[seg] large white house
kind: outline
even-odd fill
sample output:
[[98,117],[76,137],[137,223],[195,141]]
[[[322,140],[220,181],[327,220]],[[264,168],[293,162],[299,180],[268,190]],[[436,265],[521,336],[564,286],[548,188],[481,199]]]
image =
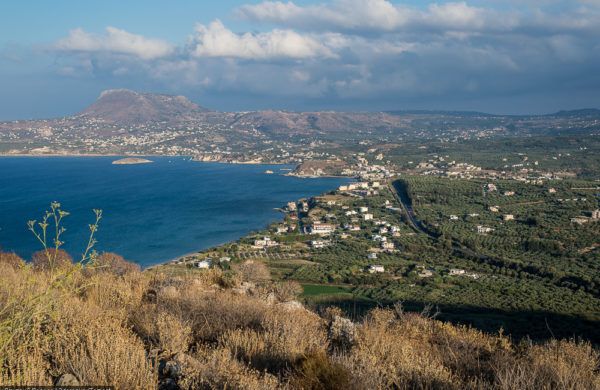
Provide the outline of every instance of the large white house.
[[312,234],[316,234],[325,235],[333,233],[335,230],[334,226],[330,224],[326,223],[313,223],[309,228],[310,233]]
[[198,268],[202,269],[206,269],[210,268],[211,262],[211,260],[209,259],[204,259],[206,260],[201,260],[194,263],[194,265]]
[[480,225],[477,225],[476,228],[477,232],[480,233],[488,233],[494,230],[493,228],[488,227]]
[[385,269],[383,265],[371,265],[370,267],[369,265],[368,271],[371,273],[378,273],[385,272]]

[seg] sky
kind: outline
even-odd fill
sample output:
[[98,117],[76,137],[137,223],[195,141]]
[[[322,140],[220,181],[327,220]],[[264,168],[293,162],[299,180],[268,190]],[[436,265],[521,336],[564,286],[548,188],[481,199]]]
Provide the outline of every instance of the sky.
[[244,111],[265,109],[304,110],[468,110],[502,114],[549,113],[565,109],[600,108],[600,0],[550,0],[396,1],[380,0],[276,1],[124,0],[22,0],[0,2],[0,120],[57,117],[75,114],[93,102],[103,90],[125,88],[138,91],[183,95],[202,106],[223,111]]

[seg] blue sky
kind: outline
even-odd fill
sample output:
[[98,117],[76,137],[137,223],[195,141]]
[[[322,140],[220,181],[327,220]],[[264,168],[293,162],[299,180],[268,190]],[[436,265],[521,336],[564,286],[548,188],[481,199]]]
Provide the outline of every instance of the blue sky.
[[543,113],[585,107],[600,107],[600,0],[561,1],[555,0],[485,0],[448,2],[365,0],[298,1],[227,1],[211,2],[186,0],[162,1],[66,1],[4,1],[0,6],[0,120],[63,116],[76,113],[94,101],[102,90],[116,88],[184,95],[203,106],[228,111],[267,109],[312,110],[359,110],[424,109],[475,110],[497,113]]

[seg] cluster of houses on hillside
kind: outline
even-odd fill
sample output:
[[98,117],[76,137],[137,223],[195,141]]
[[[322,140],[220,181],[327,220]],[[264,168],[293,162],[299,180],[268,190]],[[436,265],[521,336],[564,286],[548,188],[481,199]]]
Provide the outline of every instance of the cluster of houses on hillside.
[[361,197],[375,195],[379,194],[378,190],[381,185],[377,180],[372,182],[362,182],[352,183],[347,185],[343,185],[339,186],[338,191]]

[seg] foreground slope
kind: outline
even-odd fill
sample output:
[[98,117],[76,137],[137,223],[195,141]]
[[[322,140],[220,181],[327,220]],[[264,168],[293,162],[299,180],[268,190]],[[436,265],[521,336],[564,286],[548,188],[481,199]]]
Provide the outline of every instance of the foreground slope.
[[515,343],[503,335],[490,335],[465,327],[458,327],[423,316],[406,314],[398,304],[394,310],[375,309],[357,323],[345,318],[339,309],[327,308],[317,315],[295,302],[288,286],[246,282],[236,277],[229,279],[216,270],[192,271],[175,276],[162,269],[141,273],[131,269],[93,268],[69,265],[50,271],[27,265],[10,256],[5,259],[0,255],[0,302],[3,308],[0,314],[0,346],[1,350],[0,383],[7,385],[70,385],[109,384],[118,389],[364,389],[406,388],[436,389],[541,389],[595,389],[600,385],[598,352],[585,342],[553,340],[545,344]]

